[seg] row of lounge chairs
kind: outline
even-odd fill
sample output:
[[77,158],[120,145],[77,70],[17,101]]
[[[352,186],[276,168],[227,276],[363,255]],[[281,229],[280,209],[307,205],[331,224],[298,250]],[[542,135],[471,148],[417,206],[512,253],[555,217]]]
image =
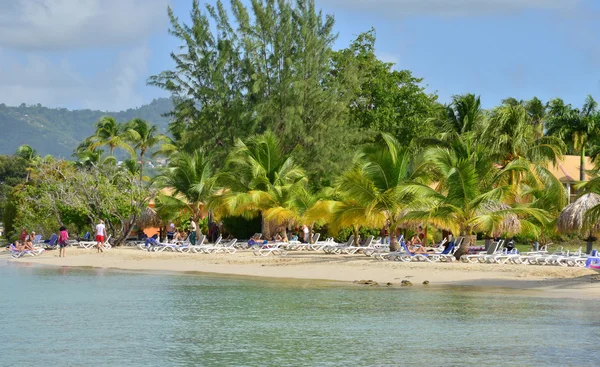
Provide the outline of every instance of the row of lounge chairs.
[[221,236],[218,237],[214,244],[210,244],[206,243],[206,236],[202,235],[194,246],[187,239],[184,241],[169,243],[163,243],[151,238],[147,239],[143,242],[138,243],[137,247],[142,250],[153,252],[161,252],[165,251],[185,253],[225,253],[232,254],[237,251],[237,239],[233,239],[228,242],[224,242]]
[[492,263],[511,264],[544,265],[579,267],[585,267],[590,259],[599,257],[595,249],[590,255],[583,253],[581,247],[576,251],[572,252],[559,246],[554,252],[549,252],[547,245],[536,251],[527,252],[522,254],[515,249],[507,250],[504,246],[505,241],[501,240],[489,246],[487,251],[474,255],[469,255],[460,259],[466,262]]

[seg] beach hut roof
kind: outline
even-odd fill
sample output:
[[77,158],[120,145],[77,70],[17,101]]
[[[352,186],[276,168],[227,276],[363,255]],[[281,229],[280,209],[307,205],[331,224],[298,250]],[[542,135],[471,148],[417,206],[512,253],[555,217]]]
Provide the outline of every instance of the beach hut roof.
[[[502,232],[511,233],[520,233],[522,229],[521,222],[519,218],[516,214],[507,214],[503,219],[498,229]],[[489,200],[481,204],[477,213],[479,215],[487,214],[491,212],[502,210],[507,210],[512,208],[505,203],[494,201]]]
[[[600,204],[600,195],[593,193],[589,193],[583,195],[573,202],[565,207],[559,216],[557,222],[558,230],[563,233],[570,233],[575,232],[580,234],[587,235],[588,230],[586,229],[585,216],[588,210]],[[591,233],[600,233],[600,223],[595,223],[591,229]]]
[[163,223],[162,221],[154,209],[150,207],[145,207],[141,212],[135,224],[140,228],[155,228],[160,227]]

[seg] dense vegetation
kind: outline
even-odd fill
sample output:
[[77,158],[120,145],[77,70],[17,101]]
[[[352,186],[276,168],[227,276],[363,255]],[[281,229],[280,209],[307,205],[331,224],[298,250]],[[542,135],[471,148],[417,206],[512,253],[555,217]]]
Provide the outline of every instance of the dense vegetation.
[[[431,234],[442,229],[456,234],[519,235],[525,238],[545,240],[556,233],[556,219],[568,200],[562,184],[547,170],[567,153],[596,156],[600,153],[600,112],[592,96],[578,109],[557,98],[546,103],[536,98],[523,102],[510,97],[489,111],[481,107],[480,97],[473,94],[457,95],[446,106],[424,91],[421,79],[376,58],[374,30],[359,35],[348,47],[334,52],[334,18],[320,13],[312,0],[255,0],[249,9],[239,0],[232,0],[229,10],[220,1],[202,8],[197,0],[193,4],[191,24],[180,22],[169,9],[171,33],[181,41],[180,53],[172,53],[175,68],[150,77],[148,83],[173,93],[174,102],[168,138],[150,123],[135,117],[125,124],[110,116],[97,120],[95,133],[80,143],[74,163],[26,157],[32,175],[14,189],[15,223],[50,228],[60,223],[80,227],[92,224],[97,218],[108,218],[111,230],[122,240],[149,200],[154,200],[157,226],[172,220],[183,226],[189,216],[221,219],[233,229],[238,219],[260,221],[263,233],[284,232],[303,223],[330,233],[353,232],[357,235],[366,228],[385,228],[394,234],[423,224]],[[149,151],[169,158],[169,165],[152,181],[142,173]],[[114,150],[131,153],[133,159],[116,168]],[[94,187],[96,202],[86,198],[90,193],[74,186],[82,184]],[[596,192],[600,186],[593,182],[578,188],[582,192]],[[588,234],[599,215],[590,215],[583,231]]]
[[111,112],[92,110],[69,110],[65,108],[49,108],[39,105],[28,105],[22,104],[16,108],[0,103],[0,129],[4,132],[0,137],[0,154],[12,154],[20,145],[25,144],[35,147],[38,152],[43,155],[50,155],[69,158],[80,141],[94,132],[94,123],[107,114],[114,117],[117,121],[123,122],[138,117],[155,123],[160,131],[166,132],[169,119],[163,115],[171,111],[173,107],[172,101],[167,98],[161,98],[153,101],[149,104],[133,109],[117,112]]

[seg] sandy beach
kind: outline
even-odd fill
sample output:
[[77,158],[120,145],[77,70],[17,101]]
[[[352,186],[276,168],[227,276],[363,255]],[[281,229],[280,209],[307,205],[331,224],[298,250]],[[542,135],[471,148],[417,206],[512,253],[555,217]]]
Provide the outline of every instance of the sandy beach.
[[68,257],[59,259],[57,251],[48,251],[38,257],[27,257],[19,259],[10,259],[6,250],[1,256],[12,262],[31,263],[53,266],[114,268],[128,270],[183,272],[196,272],[245,276],[277,278],[324,280],[351,282],[361,280],[372,280],[382,285],[390,283],[394,286],[399,286],[402,280],[409,280],[415,286],[423,287],[423,281],[429,281],[429,286],[446,285],[489,287],[501,287],[528,290],[537,290],[555,294],[588,297],[600,297],[600,272],[591,269],[550,266],[455,263],[411,263],[380,261],[360,255],[328,255],[321,252],[291,252],[285,257],[272,256],[259,258],[248,251],[239,251],[235,254],[192,254],[167,252],[151,253],[132,248],[119,248],[108,250],[101,254],[89,249],[68,248]]

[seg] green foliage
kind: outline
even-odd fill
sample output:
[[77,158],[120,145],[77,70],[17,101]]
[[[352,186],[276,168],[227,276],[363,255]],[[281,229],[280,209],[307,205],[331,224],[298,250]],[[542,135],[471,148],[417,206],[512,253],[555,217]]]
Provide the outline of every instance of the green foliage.
[[149,104],[133,109],[117,112],[112,112],[92,110],[69,110],[65,108],[49,108],[38,105],[22,105],[18,107],[11,107],[0,103],[0,127],[4,133],[0,137],[0,153],[11,154],[19,147],[25,137],[28,144],[36,149],[42,155],[48,154],[60,157],[69,157],[81,141],[94,133],[94,123],[104,116],[108,115],[113,116],[119,122],[128,121],[136,117],[157,123],[161,132],[166,132],[169,119],[162,115],[169,113],[173,108],[173,101],[167,97],[154,100]]
[[[0,218],[4,218],[4,210],[8,202],[14,187],[25,181],[27,173],[28,162],[23,158],[16,156],[10,156],[0,155]],[[6,220],[4,220],[5,224]]]
[[127,170],[111,165],[92,166],[88,168],[78,168],[73,163],[61,160],[45,159],[37,163],[32,173],[30,181],[17,187],[14,193],[14,200],[17,206],[15,227],[25,226],[39,233],[47,235],[56,231],[60,225],[67,225],[81,233],[86,229],[91,230],[101,218],[107,223],[107,229],[118,244],[125,239],[140,213],[153,195],[147,188],[139,184]]
[[171,126],[171,132],[182,149],[189,151],[201,147],[215,152],[217,164],[221,164],[238,139],[271,130],[279,137],[288,153],[298,147],[298,156],[315,182],[340,172],[349,160],[352,147],[350,143],[357,135],[356,129],[350,129],[346,116],[349,99],[338,81],[329,78],[331,49],[336,37],[333,33],[334,19],[317,11],[313,0],[289,2],[285,1],[255,0],[250,10],[239,0],[232,0],[231,6],[232,19],[221,1],[217,1],[216,6],[207,5],[203,10],[197,0],[193,2],[191,27],[181,23],[169,8],[171,23],[170,33],[182,42],[182,53],[171,55],[176,65],[174,70],[165,71],[149,79],[149,84],[165,89],[176,97],[177,104],[172,116],[175,120]]
[[350,126],[356,126],[374,133],[382,132],[390,134],[407,144],[415,137],[434,135],[434,126],[429,119],[440,109],[436,102],[437,96],[425,93],[424,88],[421,84],[422,79],[413,77],[411,72],[407,70],[393,70],[394,64],[380,61],[375,54],[375,29],[359,35],[348,48],[335,52],[332,56],[332,79],[345,87],[344,92],[349,99],[350,121]]

